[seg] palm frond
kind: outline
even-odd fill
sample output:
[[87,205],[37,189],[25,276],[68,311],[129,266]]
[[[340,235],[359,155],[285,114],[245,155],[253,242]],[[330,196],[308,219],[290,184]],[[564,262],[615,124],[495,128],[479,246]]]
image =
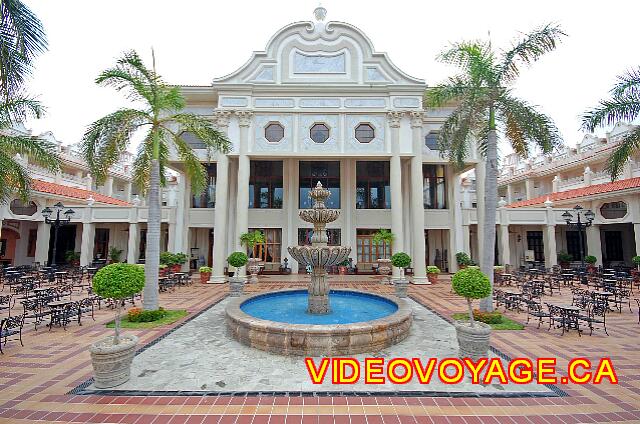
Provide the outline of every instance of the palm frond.
[[103,182],[108,173],[108,169],[115,163],[126,150],[131,139],[132,134],[142,125],[149,123],[149,117],[145,112],[133,109],[121,109],[96,121],[90,125],[85,133],[81,142],[81,149],[93,176],[99,184]]
[[476,101],[475,97],[469,97],[447,119],[441,127],[438,140],[439,149],[442,155],[446,155],[450,161],[460,170],[464,165],[464,161],[469,155],[473,139],[483,128],[488,126],[488,122],[487,113],[488,103],[482,100]]
[[634,130],[624,136],[612,154],[608,159],[606,163],[605,170],[610,174],[612,181],[616,180],[619,177],[623,170],[625,165],[632,154],[640,150],[640,127],[636,127]]
[[178,156],[183,163],[185,174],[190,178],[192,192],[197,195],[203,192],[207,184],[207,174],[206,170],[193,150],[180,136],[172,132],[171,133],[172,141],[176,149]]
[[58,171],[60,167],[60,160],[57,154],[55,145],[43,139],[34,136],[12,135],[0,134],[0,150],[6,154],[11,155],[19,154],[28,156],[30,162],[36,163],[52,172]]
[[637,118],[640,114],[640,93],[628,93],[623,96],[601,101],[598,106],[584,113],[582,117],[582,122],[581,127],[587,131],[592,132],[598,127],[612,125],[620,121],[630,122]]
[[520,40],[513,44],[511,49],[503,53],[501,63],[498,68],[498,81],[502,84],[506,84],[512,81],[520,75],[520,64],[529,65],[537,60],[546,53],[555,49],[559,43],[567,34],[562,31],[559,25],[549,23],[523,36]]
[[622,98],[630,96],[638,98],[640,95],[640,67],[629,70],[625,73],[617,77],[618,81],[611,90],[611,95],[615,98]]
[[494,66],[494,58],[489,45],[487,43],[479,41],[463,41],[465,42],[453,43],[451,47],[443,52],[438,56],[438,60],[445,63],[457,66],[465,71],[465,79],[468,80],[470,85],[477,86],[494,86],[497,81]]
[[428,88],[425,92],[424,97],[424,107],[441,107],[450,102],[455,101],[463,97],[468,96],[471,89],[471,83],[461,76],[450,77],[446,82],[433,87]]
[[155,100],[154,104],[157,110],[161,110],[171,112],[179,111],[184,109],[186,103],[184,98],[180,92],[178,87],[168,86],[163,84],[158,87],[158,94]]
[[161,185],[166,186],[166,179],[165,172],[168,161],[169,153],[167,144],[162,138],[164,133],[156,134],[159,129],[150,128],[144,139],[138,146],[132,168],[132,182],[141,190],[141,194],[145,195],[149,187],[150,180],[151,164],[153,156],[153,140],[156,135],[159,139],[159,158]]
[[98,84],[112,87],[118,91],[128,90],[127,97],[132,100],[144,100],[149,104],[155,104],[157,97],[157,87],[160,82],[159,77],[154,74],[152,70],[147,69],[138,54],[134,51],[124,52],[122,57],[117,60],[115,67],[105,70],[94,80]]
[[0,54],[0,90],[5,97],[19,90],[25,79],[31,73],[33,58],[47,49],[47,39],[41,22],[35,14],[20,0],[1,0],[0,5]]
[[16,195],[23,200],[28,200],[31,184],[31,180],[26,169],[19,163],[15,159],[12,154],[0,149],[0,169],[2,169],[2,179],[0,179],[0,204],[5,203]]
[[208,154],[211,155],[215,150],[225,154],[230,151],[231,143],[226,134],[216,129],[211,121],[204,117],[195,114],[177,113],[166,119],[177,123],[186,131],[192,133],[207,146]]
[[32,98],[24,96],[15,92],[14,94],[4,98],[4,101],[0,102],[0,128],[7,128],[16,123],[21,122],[28,118],[34,118],[38,119],[42,117],[45,111],[44,107],[36,100]]
[[545,153],[550,153],[562,145],[562,139],[559,131],[551,119],[546,115],[538,111],[535,106],[531,105],[524,101],[513,96],[508,91],[496,101],[497,113],[497,117],[504,125],[505,129],[505,133],[515,151],[523,155],[528,155],[530,145],[536,144]]

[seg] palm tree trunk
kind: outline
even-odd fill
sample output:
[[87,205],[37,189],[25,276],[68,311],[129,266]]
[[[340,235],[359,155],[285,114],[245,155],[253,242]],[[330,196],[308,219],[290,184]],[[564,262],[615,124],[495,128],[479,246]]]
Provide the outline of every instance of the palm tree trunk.
[[156,310],[159,308],[158,295],[158,287],[160,240],[161,217],[160,196],[160,168],[158,159],[152,159],[151,164],[150,183],[148,201],[148,215],[146,241],[145,266],[145,284],[143,294],[143,310]]
[[493,269],[495,258],[496,223],[497,193],[497,133],[493,124],[487,138],[485,188],[485,193],[478,193],[479,196],[485,196],[483,231],[484,229],[484,235],[481,264],[481,270],[490,280],[492,289],[491,294],[487,297],[480,300],[480,311],[492,311],[493,307],[492,298],[494,274]]

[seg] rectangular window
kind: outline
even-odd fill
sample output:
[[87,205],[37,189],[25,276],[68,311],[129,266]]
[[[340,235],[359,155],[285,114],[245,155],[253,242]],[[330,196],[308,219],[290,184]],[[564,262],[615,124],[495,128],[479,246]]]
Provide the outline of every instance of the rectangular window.
[[373,236],[379,230],[369,229],[357,229],[356,240],[356,244],[357,260],[358,264],[368,264],[375,263],[377,259],[390,258],[392,251],[392,246],[385,243],[377,243],[373,242]]
[[281,209],[283,205],[283,161],[251,161],[250,168],[249,195],[249,208],[270,208]]
[[109,232],[109,229],[97,228],[95,229],[94,248],[94,257],[100,259],[108,259]]
[[207,175],[207,185],[204,190],[201,194],[193,194],[192,199],[192,208],[215,208],[216,177],[217,179],[217,167],[215,163],[210,164],[203,164],[206,169]]
[[37,240],[37,229],[31,229],[29,230],[28,239],[27,256],[30,257],[35,257],[36,248]]
[[309,192],[314,188],[319,180],[324,187],[330,190],[331,194],[325,203],[328,208],[340,209],[340,163],[337,161],[301,161],[299,164],[299,209],[310,209],[312,206],[312,200],[309,196]]
[[423,164],[423,200],[425,209],[447,209],[447,192],[445,172],[445,165],[431,165]]
[[274,263],[281,263],[281,254],[282,230],[279,228],[250,228],[249,232],[258,230],[262,232],[265,238],[265,243],[258,244],[254,247],[253,252],[249,252],[251,257],[258,258],[263,262]]
[[528,250],[533,250],[534,256],[535,261],[540,262],[544,262],[544,250],[543,235],[542,231],[527,231],[527,242]]
[[[311,245],[311,238],[313,234],[313,229],[309,228],[298,228],[298,245]],[[337,246],[341,244],[341,234],[340,229],[326,229],[327,233],[328,243],[329,246]]]
[[390,209],[390,167],[388,161],[358,161],[356,164],[356,209]]
[[623,249],[622,234],[620,231],[605,231],[604,234],[605,261],[624,261]]

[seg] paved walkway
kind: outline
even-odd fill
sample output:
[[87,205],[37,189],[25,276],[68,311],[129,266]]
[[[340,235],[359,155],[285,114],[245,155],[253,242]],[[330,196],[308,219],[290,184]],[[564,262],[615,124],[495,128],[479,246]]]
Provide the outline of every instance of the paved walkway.
[[[416,397],[393,396],[325,397],[312,396],[290,397],[266,396],[132,396],[68,395],[70,391],[91,377],[91,365],[87,345],[111,332],[103,325],[113,317],[110,310],[98,311],[95,322],[84,320],[81,327],[71,323],[66,332],[56,327],[50,333],[45,326],[34,332],[30,328],[24,338],[25,348],[14,342],[7,346],[5,355],[0,357],[0,423],[68,422],[89,423],[178,423],[263,424],[300,423],[304,424],[493,423],[573,423],[640,422],[640,328],[635,311],[614,312],[608,318],[609,337],[600,332],[580,337],[574,333],[561,336],[559,331],[539,329],[534,325],[522,331],[494,332],[492,345],[511,357],[557,356],[560,370],[572,356],[584,356],[594,359],[609,355],[616,368],[621,384],[613,385],[606,382],[600,385],[561,386],[568,396],[536,398]],[[161,294],[161,304],[168,308],[183,308],[195,314],[226,296],[226,285],[194,285]],[[410,286],[410,295],[445,317],[464,309],[463,301],[450,293],[448,281],[442,281],[433,286]],[[374,277],[343,277],[336,287],[356,287],[364,290],[389,292],[391,288],[379,284]],[[259,284],[248,287],[250,292],[305,285],[293,275],[284,281],[279,277],[271,277]],[[136,331],[143,345],[164,334],[179,322],[170,326]],[[507,314],[522,321],[523,315]]]

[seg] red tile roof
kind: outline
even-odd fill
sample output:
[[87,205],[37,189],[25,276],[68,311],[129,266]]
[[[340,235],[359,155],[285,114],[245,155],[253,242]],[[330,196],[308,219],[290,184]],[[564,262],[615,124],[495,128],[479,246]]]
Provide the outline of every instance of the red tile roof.
[[506,206],[510,208],[516,208],[539,205],[543,205],[547,198],[554,202],[611,192],[625,190],[640,187],[640,177],[625,179],[607,183],[593,185],[588,187],[579,188],[560,192],[555,192],[550,194],[527,200],[517,201]]
[[86,201],[91,195],[97,203],[99,203],[122,206],[130,206],[130,203],[122,200],[104,195],[96,192],[58,184],[35,179],[32,179],[32,190],[38,192],[52,194]]

